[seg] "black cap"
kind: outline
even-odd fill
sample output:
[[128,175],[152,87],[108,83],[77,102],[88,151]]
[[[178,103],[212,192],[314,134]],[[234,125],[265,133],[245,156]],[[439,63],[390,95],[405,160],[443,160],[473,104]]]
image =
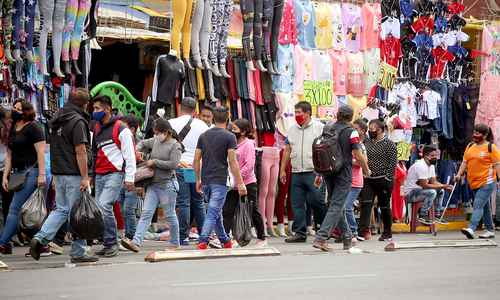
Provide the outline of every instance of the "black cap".
[[187,108],[196,109],[196,104],[197,104],[195,99],[191,97],[184,97],[181,103],[181,105]]

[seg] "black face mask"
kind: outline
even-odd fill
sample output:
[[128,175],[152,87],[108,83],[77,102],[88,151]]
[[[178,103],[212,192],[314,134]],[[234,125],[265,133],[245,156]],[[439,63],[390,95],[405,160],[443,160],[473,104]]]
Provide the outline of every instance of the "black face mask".
[[23,119],[23,114],[15,110],[12,110],[11,115],[12,120],[15,122],[19,121]]
[[368,134],[370,138],[371,140],[372,138],[372,140],[377,138],[378,134],[376,131],[369,131]]
[[438,160],[434,158],[435,159],[429,159],[429,163],[432,165],[436,165]]

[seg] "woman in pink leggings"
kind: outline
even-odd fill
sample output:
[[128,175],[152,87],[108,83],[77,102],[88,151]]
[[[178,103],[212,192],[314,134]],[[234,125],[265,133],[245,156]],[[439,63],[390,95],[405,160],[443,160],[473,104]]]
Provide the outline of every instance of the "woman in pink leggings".
[[269,236],[277,237],[273,225],[273,220],[275,205],[275,200],[280,164],[280,156],[279,149],[272,147],[262,147],[262,151],[263,149],[259,193],[259,208],[264,220],[265,227]]

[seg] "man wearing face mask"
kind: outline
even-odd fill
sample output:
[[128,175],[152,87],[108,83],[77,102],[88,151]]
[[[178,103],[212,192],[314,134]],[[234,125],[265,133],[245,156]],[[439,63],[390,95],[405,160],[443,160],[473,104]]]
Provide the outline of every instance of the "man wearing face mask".
[[96,200],[103,213],[105,229],[103,238],[104,242],[104,248],[96,253],[98,256],[111,257],[118,255],[119,251],[117,243],[117,227],[112,205],[118,200],[123,184],[129,193],[135,190],[134,183],[134,178],[136,170],[136,160],[132,132],[117,117],[113,117],[112,112],[112,103],[110,98],[106,96],[98,96],[93,99],[94,111],[92,115],[93,120],[97,122],[94,131],[92,147],[92,151],[94,156],[94,170],[95,178]]
[[301,243],[306,242],[306,202],[310,204],[314,212],[315,220],[317,224],[322,224],[326,211],[326,205],[319,188],[321,184],[321,178],[314,173],[314,167],[312,157],[312,146],[315,138],[321,135],[324,126],[321,122],[311,119],[312,108],[309,102],[303,101],[295,104],[295,114],[296,124],[291,127],[287,134],[285,149],[280,170],[280,179],[282,183],[286,183],[286,167],[290,159],[292,167],[291,186],[291,199],[294,216],[294,221],[292,230],[296,235],[285,240],[288,243]]
[[[439,183],[436,178],[436,172],[435,168],[438,158],[438,151],[434,146],[426,145],[423,149],[423,157],[412,165],[409,170],[403,189],[407,202],[418,202],[423,201],[423,205],[419,215],[419,222],[430,225],[433,221],[429,219],[429,211],[436,200],[439,200],[438,193],[444,189],[448,191],[451,191],[453,187],[451,185]],[[436,218],[439,218],[440,213],[436,210]]]

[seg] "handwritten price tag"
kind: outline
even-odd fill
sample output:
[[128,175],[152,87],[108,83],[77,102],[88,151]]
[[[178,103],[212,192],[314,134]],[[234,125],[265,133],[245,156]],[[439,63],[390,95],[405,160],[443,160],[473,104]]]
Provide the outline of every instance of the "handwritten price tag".
[[408,161],[411,155],[411,144],[403,142],[399,142],[397,145],[397,157],[399,161]]

